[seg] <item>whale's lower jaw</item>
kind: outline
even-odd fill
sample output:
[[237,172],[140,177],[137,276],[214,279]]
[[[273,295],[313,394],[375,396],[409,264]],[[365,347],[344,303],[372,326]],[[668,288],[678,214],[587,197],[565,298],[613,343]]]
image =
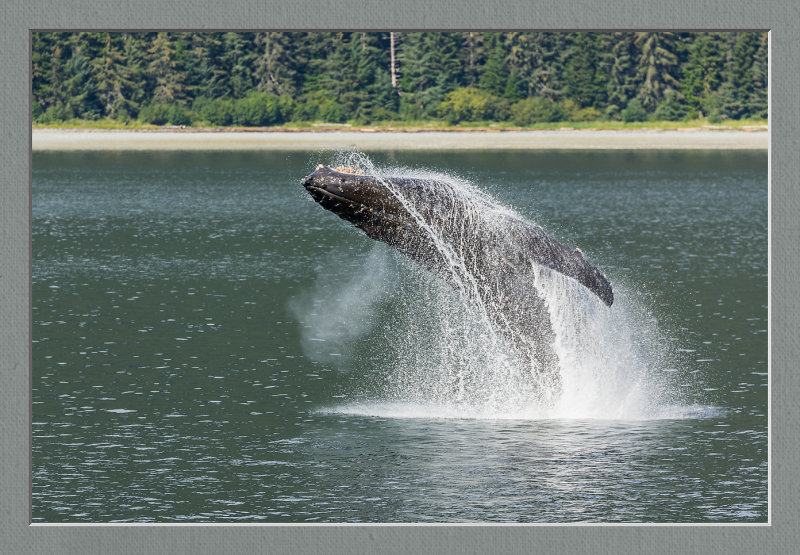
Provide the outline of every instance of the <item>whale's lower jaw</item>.
[[314,200],[327,210],[341,215],[347,220],[350,215],[354,216],[368,212],[369,208],[364,204],[358,202],[336,194],[334,192],[312,186],[307,188],[307,190]]

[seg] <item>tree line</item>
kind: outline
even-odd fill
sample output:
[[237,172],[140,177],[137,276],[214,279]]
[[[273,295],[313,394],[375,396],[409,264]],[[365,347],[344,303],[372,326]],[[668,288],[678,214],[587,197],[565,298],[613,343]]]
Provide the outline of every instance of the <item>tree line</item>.
[[267,126],[290,122],[371,123],[386,121],[444,120],[452,124],[468,121],[512,122],[523,126],[539,122],[610,120],[636,121],[708,118],[712,123],[728,119],[767,118],[767,35],[760,32],[318,32],[132,32],[37,32],[32,35],[32,107],[34,121],[49,123],[74,119],[95,120],[103,118],[158,124],[236,126]]

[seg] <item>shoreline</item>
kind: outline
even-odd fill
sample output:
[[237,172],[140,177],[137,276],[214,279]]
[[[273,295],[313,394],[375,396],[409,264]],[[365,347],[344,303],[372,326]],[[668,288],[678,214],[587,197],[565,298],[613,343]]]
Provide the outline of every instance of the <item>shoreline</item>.
[[681,129],[589,130],[467,131],[383,131],[370,130],[249,131],[168,129],[146,130],[100,130],[50,129],[32,129],[32,151],[217,150],[331,150],[354,149],[363,151],[396,150],[551,150],[574,149],[603,150],[763,150],[769,147],[769,134],[765,129],[727,130],[689,128]]

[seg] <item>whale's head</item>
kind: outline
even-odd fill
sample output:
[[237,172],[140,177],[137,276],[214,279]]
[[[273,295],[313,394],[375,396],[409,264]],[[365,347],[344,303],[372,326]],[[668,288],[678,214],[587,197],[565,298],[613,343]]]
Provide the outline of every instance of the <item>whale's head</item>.
[[[404,206],[398,195],[392,190],[387,182],[377,177],[366,175],[351,168],[340,167],[335,169],[320,164],[314,172],[304,178],[301,182],[312,198],[324,208],[332,212],[361,229],[371,238],[397,246],[401,242],[405,242],[412,227],[415,227],[414,219]],[[414,184],[408,184],[405,188],[413,188]],[[398,186],[394,181],[392,187]]]

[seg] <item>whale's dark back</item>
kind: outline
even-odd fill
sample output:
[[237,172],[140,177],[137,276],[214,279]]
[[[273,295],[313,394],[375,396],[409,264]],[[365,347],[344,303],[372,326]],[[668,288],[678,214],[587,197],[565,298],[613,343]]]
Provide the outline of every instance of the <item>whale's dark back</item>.
[[[412,217],[398,223],[397,217],[387,218],[381,223],[380,208],[390,206],[394,212],[398,209],[398,198],[402,196],[406,208],[415,211],[416,217],[443,230],[451,243],[457,240],[472,243],[460,245],[462,255],[491,256],[493,251],[480,243],[494,243],[493,248],[502,250],[501,243],[510,248],[511,253],[500,253],[500,257],[514,256],[513,266],[526,266],[533,262],[572,278],[599,297],[606,305],[611,306],[614,299],[612,286],[607,277],[585,259],[580,250],[571,248],[550,237],[541,227],[503,211],[489,210],[492,201],[487,198],[467,198],[446,183],[428,179],[401,177],[380,177],[344,173],[322,166],[303,180],[307,188],[310,183],[325,184],[336,192],[349,187],[368,210],[358,209],[358,217],[331,207],[318,200],[325,207],[354,223],[375,239],[385,242],[430,265],[431,245],[420,235],[426,232]],[[503,222],[486,221],[486,213],[497,213],[489,217],[502,218]],[[498,241],[498,234],[510,236]],[[464,232],[471,232],[471,236],[464,236]],[[448,233],[447,226],[455,228]]]

